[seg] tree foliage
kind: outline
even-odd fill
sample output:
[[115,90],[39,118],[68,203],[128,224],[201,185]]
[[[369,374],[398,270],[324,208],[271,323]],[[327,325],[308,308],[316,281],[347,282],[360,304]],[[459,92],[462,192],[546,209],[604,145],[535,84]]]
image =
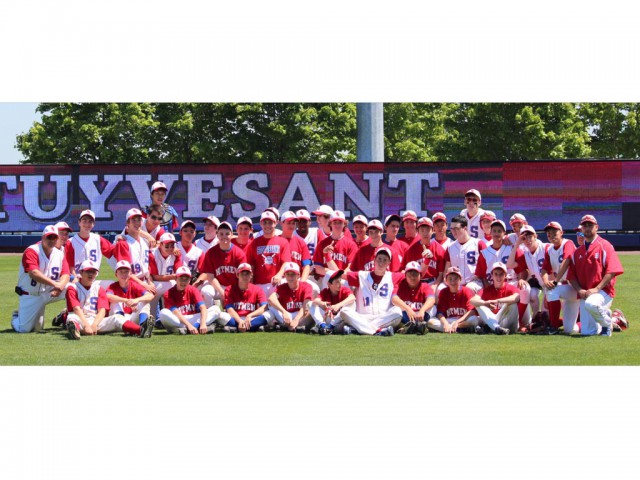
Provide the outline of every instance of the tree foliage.
[[[167,163],[256,162],[350,162],[356,160],[356,105],[352,103],[41,103],[38,108],[43,118],[17,138],[17,147],[25,156],[25,163]],[[390,103],[384,105],[385,160],[390,161],[497,161],[578,158],[638,158],[640,154],[640,104],[562,103],[538,104],[505,103]]]

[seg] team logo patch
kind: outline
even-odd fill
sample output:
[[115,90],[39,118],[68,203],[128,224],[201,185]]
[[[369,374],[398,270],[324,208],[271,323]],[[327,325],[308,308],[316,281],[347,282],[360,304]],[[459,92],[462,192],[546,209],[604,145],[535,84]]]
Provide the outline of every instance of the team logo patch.
[[598,260],[600,256],[599,252],[598,252],[594,254],[595,259]]
[[264,256],[263,254],[263,256],[265,260],[265,265],[273,265],[274,263],[274,261],[273,256]]

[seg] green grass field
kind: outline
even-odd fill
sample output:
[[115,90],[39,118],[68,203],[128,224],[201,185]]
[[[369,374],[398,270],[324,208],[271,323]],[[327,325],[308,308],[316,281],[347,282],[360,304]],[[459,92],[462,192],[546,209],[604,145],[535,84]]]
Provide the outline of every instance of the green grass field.
[[[15,334],[10,326],[11,312],[18,307],[18,297],[12,292],[16,282],[20,255],[1,255],[0,261],[0,364],[5,365],[309,365],[482,365],[640,365],[640,325],[636,323],[640,309],[636,293],[640,288],[640,255],[620,255],[626,272],[617,280],[615,306],[622,309],[632,325],[629,330],[609,337],[543,336],[448,335],[431,333],[425,336],[366,337],[362,336],[317,336],[282,333],[217,334],[202,336],[183,336],[167,334],[163,329],[155,331],[153,337],[147,340],[115,334],[85,338],[75,342],[67,339],[63,330],[51,327],[51,318],[63,308],[62,302],[47,306],[45,329],[43,333]],[[114,278],[109,266],[104,262],[99,278]]]

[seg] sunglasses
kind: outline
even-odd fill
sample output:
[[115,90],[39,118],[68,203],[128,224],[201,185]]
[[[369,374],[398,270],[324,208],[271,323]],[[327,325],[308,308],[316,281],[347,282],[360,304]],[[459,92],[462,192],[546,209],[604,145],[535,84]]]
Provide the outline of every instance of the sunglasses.
[[154,220],[161,221],[162,219],[162,217],[154,216],[155,215],[151,215],[148,217]]

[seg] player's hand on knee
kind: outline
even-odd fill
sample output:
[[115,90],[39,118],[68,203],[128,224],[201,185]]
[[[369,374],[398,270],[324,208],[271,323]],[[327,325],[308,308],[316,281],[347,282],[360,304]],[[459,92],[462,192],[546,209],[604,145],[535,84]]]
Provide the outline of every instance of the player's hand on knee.
[[198,331],[193,325],[189,324],[188,326],[187,324],[187,329],[190,334],[198,335]]

